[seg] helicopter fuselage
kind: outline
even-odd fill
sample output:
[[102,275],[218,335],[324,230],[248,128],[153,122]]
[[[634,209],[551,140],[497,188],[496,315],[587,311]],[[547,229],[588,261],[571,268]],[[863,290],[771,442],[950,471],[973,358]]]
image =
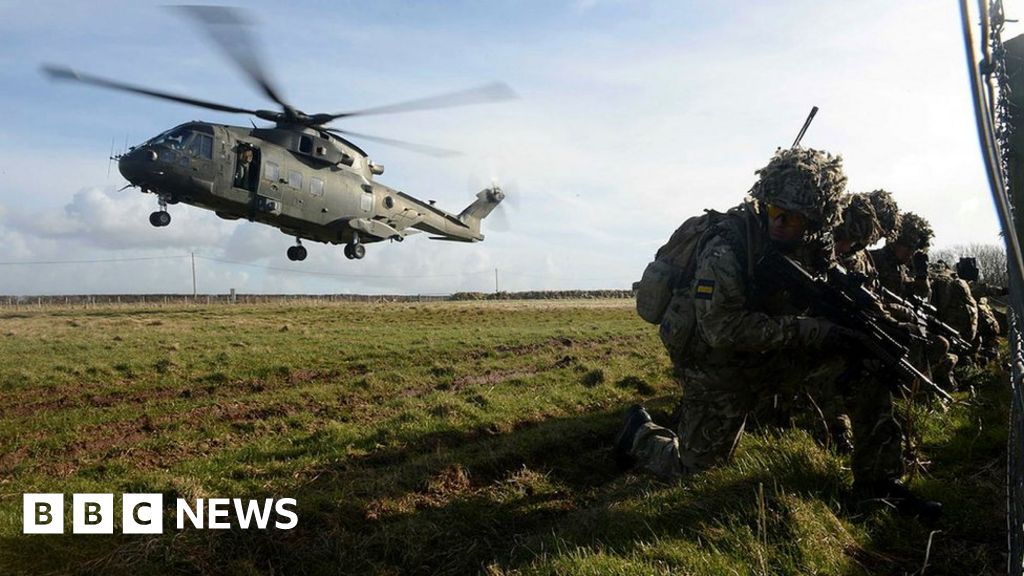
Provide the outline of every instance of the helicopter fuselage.
[[189,121],[127,151],[119,160],[119,171],[133,185],[160,196],[162,212],[167,203],[183,203],[211,210],[226,219],[244,219],[271,225],[296,238],[333,244],[346,243],[346,256],[359,258],[348,253],[356,244],[401,239],[415,230],[424,231],[439,239],[473,242],[483,240],[479,223],[504,197],[499,188],[486,189],[477,194],[477,200],[457,215],[371,180],[384,169],[372,163],[361,149],[340,137],[311,128],[296,127],[250,128]]

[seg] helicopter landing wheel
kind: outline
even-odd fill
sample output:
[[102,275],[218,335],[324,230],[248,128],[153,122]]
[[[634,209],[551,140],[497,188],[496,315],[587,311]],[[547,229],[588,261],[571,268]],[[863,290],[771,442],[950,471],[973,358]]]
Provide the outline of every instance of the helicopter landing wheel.
[[149,219],[150,224],[155,227],[164,227],[170,224],[171,220],[171,216],[168,212],[164,211],[157,211],[150,214]]
[[366,250],[364,244],[353,244],[351,250],[351,252],[354,259],[362,259],[365,255]]
[[343,249],[343,253],[346,258],[350,260],[354,258],[351,248],[352,248],[352,244],[345,244]]
[[289,260],[294,261],[300,261],[304,260],[307,256],[307,250],[302,245],[296,245],[288,248],[287,252],[287,256]]

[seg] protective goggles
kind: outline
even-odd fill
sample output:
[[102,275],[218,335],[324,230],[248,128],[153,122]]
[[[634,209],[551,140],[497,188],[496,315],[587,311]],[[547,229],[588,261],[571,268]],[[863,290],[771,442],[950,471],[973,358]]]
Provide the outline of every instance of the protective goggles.
[[769,204],[767,207],[767,215],[770,221],[774,221],[782,219],[780,223],[784,226],[801,227],[806,227],[809,223],[808,219],[800,213],[791,211]]

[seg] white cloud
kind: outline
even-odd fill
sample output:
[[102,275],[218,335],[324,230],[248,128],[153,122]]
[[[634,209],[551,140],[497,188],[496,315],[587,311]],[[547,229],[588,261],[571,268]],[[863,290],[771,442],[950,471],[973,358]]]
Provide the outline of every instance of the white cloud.
[[227,238],[228,226],[218,223],[212,215],[190,210],[177,210],[172,205],[173,225],[163,228],[154,228],[148,223],[149,214],[156,209],[155,196],[139,194],[136,190],[117,190],[110,188],[86,188],[78,191],[61,211],[49,210],[13,213],[8,219],[13,229],[35,238],[67,241],[84,246],[90,246],[113,250],[123,250],[145,248],[176,248],[187,249],[192,247],[218,244]]

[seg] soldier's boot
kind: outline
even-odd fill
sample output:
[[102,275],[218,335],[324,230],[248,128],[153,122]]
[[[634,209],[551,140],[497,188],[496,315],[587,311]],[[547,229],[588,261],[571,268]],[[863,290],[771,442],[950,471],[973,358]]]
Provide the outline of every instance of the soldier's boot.
[[934,522],[940,519],[942,515],[942,506],[941,502],[925,499],[916,495],[899,480],[892,479],[859,486],[854,486],[867,496],[883,500],[894,507],[899,514],[904,516],[917,517],[925,522]]
[[617,436],[613,450],[616,463],[619,468],[624,471],[633,467],[636,462],[631,453],[637,433],[643,425],[652,421],[651,417],[644,407],[638,404],[630,407],[626,412],[623,428]]
[[845,455],[852,454],[854,449],[852,427],[849,416],[845,414],[841,414],[829,423],[830,444],[837,453]]
[[955,378],[954,373],[954,369],[957,363],[957,356],[953,355],[946,355],[937,365],[933,367],[933,379],[935,383],[948,392],[952,393],[956,391],[958,387],[958,383]]

